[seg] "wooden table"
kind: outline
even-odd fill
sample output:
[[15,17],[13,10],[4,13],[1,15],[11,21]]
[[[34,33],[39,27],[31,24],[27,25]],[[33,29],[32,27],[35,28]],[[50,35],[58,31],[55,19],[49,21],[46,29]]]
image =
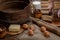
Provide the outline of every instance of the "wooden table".
[[41,32],[39,27],[37,25],[33,24],[30,25],[34,25],[35,29],[34,34],[33,36],[28,36],[28,30],[24,31],[23,33],[18,35],[12,36],[6,35],[8,36],[3,39],[0,39],[1,40],[60,40],[60,37],[50,32],[50,37],[48,37],[48,38],[44,36],[42,32]]

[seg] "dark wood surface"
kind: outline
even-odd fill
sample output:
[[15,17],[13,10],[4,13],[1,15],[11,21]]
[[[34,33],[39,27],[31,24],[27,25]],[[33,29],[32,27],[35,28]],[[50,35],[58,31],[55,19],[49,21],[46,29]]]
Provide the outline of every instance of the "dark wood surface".
[[41,32],[39,27],[38,26],[34,24],[30,24],[30,25],[34,25],[35,29],[34,31],[34,35],[33,36],[29,36],[28,34],[28,30],[25,31],[21,34],[13,36],[7,35],[4,39],[0,39],[1,40],[60,40],[60,37],[50,32],[50,37],[45,37],[42,32]]

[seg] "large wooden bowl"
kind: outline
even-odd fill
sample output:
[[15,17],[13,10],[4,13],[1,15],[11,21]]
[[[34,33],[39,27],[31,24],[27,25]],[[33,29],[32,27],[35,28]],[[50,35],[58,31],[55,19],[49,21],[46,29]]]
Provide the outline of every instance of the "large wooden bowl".
[[29,18],[29,17],[31,13],[31,9],[30,11],[31,7],[30,9],[30,4],[29,0],[27,1],[14,1],[2,3],[0,6],[0,21],[8,23],[20,23],[20,24],[25,22],[30,19]]

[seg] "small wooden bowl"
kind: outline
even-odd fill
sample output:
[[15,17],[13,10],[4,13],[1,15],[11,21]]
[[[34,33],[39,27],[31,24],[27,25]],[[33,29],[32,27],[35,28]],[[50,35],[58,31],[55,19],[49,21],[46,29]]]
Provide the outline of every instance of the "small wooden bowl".
[[4,38],[6,36],[7,32],[6,31],[6,27],[5,26],[0,24],[0,38]]
[[6,31],[6,27],[2,25],[0,25],[0,34],[1,34]]

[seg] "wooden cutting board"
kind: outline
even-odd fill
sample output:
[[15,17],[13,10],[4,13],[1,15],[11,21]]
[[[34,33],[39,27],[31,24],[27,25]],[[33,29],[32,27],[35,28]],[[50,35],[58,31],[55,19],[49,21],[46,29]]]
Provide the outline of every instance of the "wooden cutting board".
[[52,22],[52,24],[57,25],[55,26],[60,26],[60,22]]
[[21,33],[25,30],[21,28],[19,32],[8,32],[10,31],[6,32],[10,35],[16,35]]

